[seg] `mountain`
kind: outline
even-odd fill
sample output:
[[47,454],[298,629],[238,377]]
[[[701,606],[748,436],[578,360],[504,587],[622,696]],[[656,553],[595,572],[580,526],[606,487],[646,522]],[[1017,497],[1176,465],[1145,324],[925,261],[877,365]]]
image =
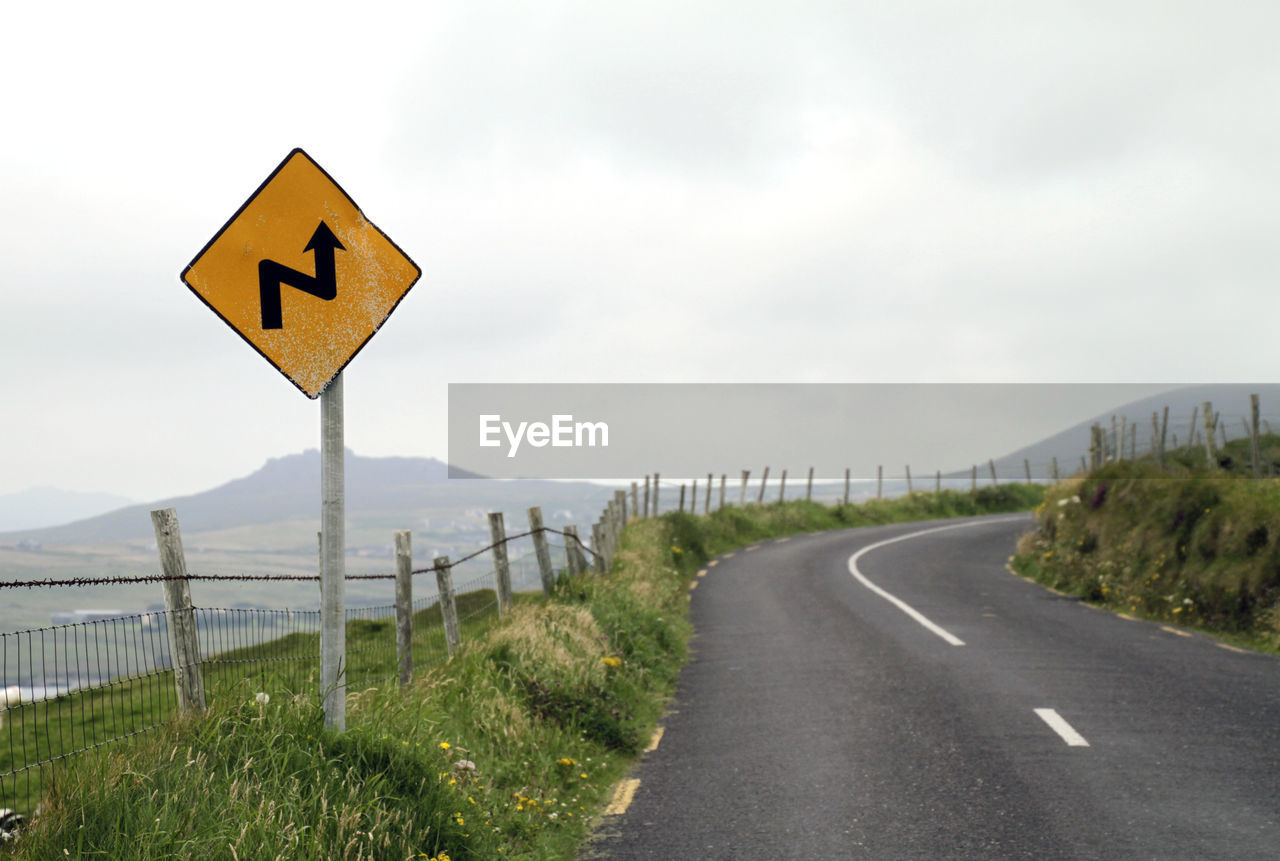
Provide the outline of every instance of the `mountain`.
[[[1188,439],[1191,421],[1194,415],[1198,433],[1203,436],[1203,416],[1198,412],[1205,400],[1211,403],[1230,440],[1247,434],[1242,422],[1250,419],[1250,394],[1259,394],[1261,418],[1280,432],[1280,384],[1208,384],[1184,387],[1122,405],[1103,413],[1088,418],[1052,436],[1017,450],[995,460],[997,474],[1001,479],[1015,480],[1025,478],[1024,459],[1030,462],[1033,478],[1047,478],[1056,456],[1061,476],[1065,476],[1080,470],[1081,457],[1088,457],[1089,427],[1098,422],[1110,435],[1113,415],[1118,426],[1123,418],[1126,427],[1136,426],[1137,451],[1140,455],[1150,451],[1152,438],[1152,413],[1163,416],[1164,407],[1170,408],[1166,446],[1185,445]],[[979,480],[989,479],[989,468],[979,464]],[[1123,440],[1127,453],[1130,445],[1132,431],[1127,431]],[[949,475],[958,478],[968,474],[962,471]],[[1267,433],[1268,425],[1262,425],[1262,431]]]
[[42,485],[16,493],[0,494],[0,531],[30,530],[88,518],[132,504],[134,500],[111,494],[68,491]]
[[[13,530],[0,534],[0,545],[31,541],[41,545],[92,544],[155,540],[149,511],[162,508],[175,508],[184,534],[217,531],[284,521],[320,520],[321,463],[319,450],[313,450],[271,459],[254,473],[201,493],[134,505],[59,526]],[[401,515],[407,519],[417,512],[429,510],[479,508],[522,514],[528,506],[560,507],[571,506],[582,513],[582,523],[588,524],[605,504],[611,492],[606,488],[584,482],[513,481],[449,478],[447,464],[432,458],[358,456],[349,450],[345,454],[345,485],[348,519],[375,512]]]

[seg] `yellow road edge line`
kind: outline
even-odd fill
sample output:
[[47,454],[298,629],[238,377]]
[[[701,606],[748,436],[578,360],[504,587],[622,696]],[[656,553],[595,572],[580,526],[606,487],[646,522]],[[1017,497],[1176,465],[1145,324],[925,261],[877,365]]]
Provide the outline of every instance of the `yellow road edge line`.
[[603,814],[607,816],[618,815],[625,813],[633,799],[635,793],[641,782],[639,778],[629,778],[621,781],[615,789],[610,803]]
[[690,591],[696,589],[699,584],[699,580],[695,580],[690,583],[689,587],[688,587]]
[[736,552],[729,552],[725,554],[724,554],[723,558],[725,559],[729,559],[734,557],[735,553]]
[[745,552],[750,552],[754,551],[758,549],[760,545],[755,545],[745,548]]
[[775,543],[784,543],[790,541],[790,537],[782,537],[775,540]]
[[705,577],[709,570],[704,568],[697,572],[696,576],[700,578]]
[[1139,621],[1134,617],[1122,612],[1117,612],[1115,615],[1119,618],[1130,621]]
[[1191,638],[1193,634],[1168,626],[1161,626],[1161,630],[1170,633],[1183,637]]
[[1250,651],[1235,646],[1220,642],[1214,644],[1221,648],[1237,653],[1244,654],[1248,654]]
[[664,727],[659,726],[655,730],[653,735],[648,745],[644,749],[645,753],[655,752],[659,745],[665,731]]
[[707,567],[714,567],[719,564],[719,560],[714,559],[707,562]]

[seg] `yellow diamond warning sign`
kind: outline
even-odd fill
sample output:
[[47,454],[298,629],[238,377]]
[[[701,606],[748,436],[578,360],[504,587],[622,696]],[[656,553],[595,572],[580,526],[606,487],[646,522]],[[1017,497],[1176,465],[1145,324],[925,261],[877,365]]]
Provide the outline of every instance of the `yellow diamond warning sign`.
[[378,329],[421,275],[419,268],[382,231],[369,221],[342,188],[301,149],[294,149],[183,271],[181,278],[192,291],[310,398],[317,398]]

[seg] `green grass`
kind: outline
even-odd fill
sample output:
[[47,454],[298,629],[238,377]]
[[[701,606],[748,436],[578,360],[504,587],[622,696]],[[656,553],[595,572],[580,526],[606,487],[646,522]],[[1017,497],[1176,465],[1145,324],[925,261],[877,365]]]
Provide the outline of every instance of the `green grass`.
[[[704,517],[676,513],[628,525],[609,575],[561,578],[551,599],[525,598],[500,622],[474,617],[464,630],[463,646],[451,659],[425,665],[405,689],[388,680],[395,657],[381,646],[353,662],[345,734],[324,730],[312,666],[301,675],[258,666],[253,651],[234,653],[213,680],[210,712],[65,760],[45,789],[43,810],[22,840],[0,851],[20,858],[76,857],[123,859],[408,859],[574,858],[611,793],[652,734],[687,657],[689,582],[698,568],[713,555],[774,536],[842,527],[1026,509],[1041,499],[1037,486],[1006,485],[974,493],[917,494],[899,500],[830,507],[800,501],[732,508]],[[391,637],[389,622],[352,622],[347,631],[351,648]],[[314,648],[306,635],[293,634],[293,647]],[[266,705],[254,701],[259,690],[271,695]]]
[[[1248,472],[1247,439],[1231,443],[1220,456],[1221,467],[1213,473],[1206,472],[1203,449],[1172,452],[1163,471],[1148,460],[1112,464],[1054,487],[1038,511],[1038,530],[1023,540],[1011,565],[1019,573],[1096,604],[1149,619],[1196,628],[1260,650],[1280,651],[1280,491],[1280,479],[1244,479]],[[1264,438],[1263,452],[1277,451],[1276,438]]]

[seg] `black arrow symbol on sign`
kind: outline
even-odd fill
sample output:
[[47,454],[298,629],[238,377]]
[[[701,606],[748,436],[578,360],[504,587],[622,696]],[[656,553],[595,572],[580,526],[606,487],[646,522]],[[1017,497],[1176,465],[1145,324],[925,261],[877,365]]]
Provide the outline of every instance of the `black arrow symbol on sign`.
[[263,330],[283,328],[281,300],[281,286],[289,286],[326,301],[334,299],[337,293],[336,284],[335,249],[347,250],[322,220],[302,252],[314,251],[315,276],[285,266],[279,262],[264,259],[259,262],[259,274],[262,326]]

